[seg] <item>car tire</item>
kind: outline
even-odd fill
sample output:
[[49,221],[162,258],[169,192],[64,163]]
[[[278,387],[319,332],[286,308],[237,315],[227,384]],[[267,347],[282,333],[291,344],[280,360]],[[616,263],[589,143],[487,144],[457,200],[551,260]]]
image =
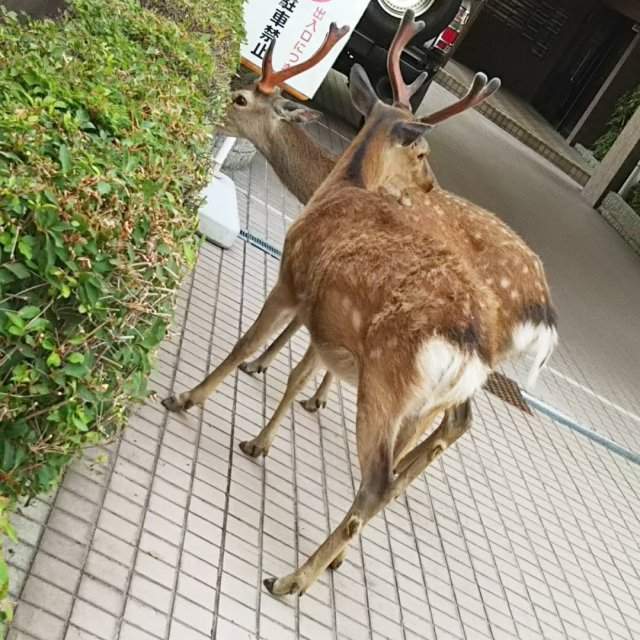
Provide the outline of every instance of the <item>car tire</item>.
[[[371,0],[358,29],[366,33],[376,34],[376,43],[381,46],[388,47],[391,43],[398,26],[400,19],[386,12],[377,0]],[[416,20],[425,20],[426,26],[417,36],[422,42],[427,41],[441,33],[451,22],[456,15],[462,3],[462,0],[437,0],[431,7],[416,16]]]

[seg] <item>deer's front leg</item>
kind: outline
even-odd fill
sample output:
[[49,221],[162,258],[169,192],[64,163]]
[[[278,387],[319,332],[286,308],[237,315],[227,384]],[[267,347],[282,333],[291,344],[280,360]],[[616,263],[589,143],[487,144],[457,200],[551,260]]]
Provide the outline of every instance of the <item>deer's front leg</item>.
[[276,434],[278,428],[287,410],[291,407],[296,395],[302,388],[317,366],[318,362],[317,352],[314,346],[310,344],[303,358],[292,371],[289,377],[285,392],[274,414],[266,426],[257,437],[249,441],[241,442],[239,446],[244,453],[251,457],[266,456]]
[[207,376],[202,382],[192,389],[177,395],[172,395],[164,399],[162,403],[168,410],[173,411],[187,410],[195,405],[202,405],[224,379],[231,372],[244,360],[262,346],[271,335],[285,324],[290,321],[295,312],[289,291],[282,284],[277,284],[268,297],[257,319],[249,329],[236,344],[227,358]]
[[250,374],[257,373],[264,373],[277,354],[286,344],[289,340],[301,326],[301,323],[296,316],[274,341],[263,354],[253,361],[243,362],[238,367],[246,373]]
[[312,397],[308,399],[300,401],[301,406],[306,410],[310,412],[314,412],[322,408],[326,407],[329,391],[334,378],[333,374],[329,371],[327,371],[320,385]]

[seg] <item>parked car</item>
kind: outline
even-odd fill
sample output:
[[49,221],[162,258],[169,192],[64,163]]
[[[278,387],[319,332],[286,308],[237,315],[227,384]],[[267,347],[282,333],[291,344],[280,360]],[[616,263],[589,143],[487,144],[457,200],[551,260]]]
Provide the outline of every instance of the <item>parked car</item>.
[[428,72],[428,80],[412,101],[415,106],[419,105],[436,73],[449,59],[470,18],[472,0],[372,0],[355,28],[347,44],[334,64],[334,68],[348,76],[352,65],[357,62],[364,67],[380,97],[387,100],[391,100],[391,90],[387,76],[386,66],[387,52],[402,16],[407,9],[413,9],[417,19],[424,21],[427,25],[410,43],[403,53],[401,60],[402,71],[406,81],[411,82],[423,71]]

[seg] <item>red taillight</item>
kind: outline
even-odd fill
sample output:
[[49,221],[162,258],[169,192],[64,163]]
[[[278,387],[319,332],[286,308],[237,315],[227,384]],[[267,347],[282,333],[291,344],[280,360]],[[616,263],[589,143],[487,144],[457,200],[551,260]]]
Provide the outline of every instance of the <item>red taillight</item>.
[[440,51],[445,52],[453,46],[457,39],[459,35],[459,31],[449,26],[439,35],[434,47]]
[[440,40],[444,41],[448,46],[452,46],[456,41],[459,35],[459,32],[451,27],[447,27],[440,35]]

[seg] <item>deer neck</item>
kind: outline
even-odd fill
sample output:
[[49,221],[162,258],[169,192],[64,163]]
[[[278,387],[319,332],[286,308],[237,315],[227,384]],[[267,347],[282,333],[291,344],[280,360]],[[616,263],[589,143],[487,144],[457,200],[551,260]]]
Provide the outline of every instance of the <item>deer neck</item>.
[[302,204],[306,204],[319,186],[334,168],[337,158],[326,151],[299,126],[280,120],[270,131],[270,135],[261,140],[255,141],[257,147],[266,158],[282,182]]
[[370,129],[361,131],[352,144],[336,162],[336,166],[329,180],[324,183],[320,190],[324,193],[332,193],[338,185],[352,186],[397,197],[399,201],[403,201],[407,193],[428,192],[438,185],[430,166],[426,160],[397,164],[392,156],[386,154],[382,151],[380,137],[376,135],[375,126]]

